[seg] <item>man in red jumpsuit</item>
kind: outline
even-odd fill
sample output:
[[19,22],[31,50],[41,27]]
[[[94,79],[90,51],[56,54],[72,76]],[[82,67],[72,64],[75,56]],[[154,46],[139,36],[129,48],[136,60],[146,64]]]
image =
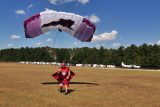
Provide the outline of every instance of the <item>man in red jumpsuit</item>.
[[60,88],[60,92],[62,92],[63,86],[65,87],[65,94],[68,94],[69,80],[70,82],[71,78],[76,74],[74,72],[70,71],[69,67],[66,66],[64,62],[60,64],[62,65],[61,66],[57,72],[52,75],[58,82],[59,80],[60,86],[59,84]]

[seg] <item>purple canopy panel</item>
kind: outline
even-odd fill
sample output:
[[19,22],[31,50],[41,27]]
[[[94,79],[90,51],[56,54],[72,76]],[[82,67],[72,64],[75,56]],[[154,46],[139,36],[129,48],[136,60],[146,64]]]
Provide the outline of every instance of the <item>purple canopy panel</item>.
[[25,30],[25,34],[26,38],[33,38],[41,34],[42,34],[41,27],[41,25],[40,14],[37,14],[35,15],[30,18],[26,20],[25,20],[24,24]]
[[90,21],[84,18],[83,21],[77,30],[74,35],[74,37],[82,41],[83,42],[90,42],[92,38],[96,28],[94,24],[90,23]]
[[83,18],[83,22],[87,24],[89,26],[93,28],[93,29],[95,33],[96,27],[96,26],[87,19],[85,18]]

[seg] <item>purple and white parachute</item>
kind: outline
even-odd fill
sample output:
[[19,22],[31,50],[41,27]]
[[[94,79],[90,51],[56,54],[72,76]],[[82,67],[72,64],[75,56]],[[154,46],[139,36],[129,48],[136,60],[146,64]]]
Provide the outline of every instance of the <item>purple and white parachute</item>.
[[92,39],[94,33],[96,29],[96,26],[87,19],[79,15],[71,13],[61,12],[54,11],[50,10],[46,10],[46,11],[40,13],[32,16],[26,20],[24,22],[25,34],[26,38],[33,38],[51,30],[59,30],[60,32],[63,31],[68,33],[79,40],[83,42],[90,42]]

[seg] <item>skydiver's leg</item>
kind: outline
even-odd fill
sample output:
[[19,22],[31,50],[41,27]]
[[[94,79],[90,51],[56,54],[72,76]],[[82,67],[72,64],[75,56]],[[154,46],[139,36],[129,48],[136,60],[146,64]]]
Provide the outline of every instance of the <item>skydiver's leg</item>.
[[68,86],[69,85],[65,84],[65,94],[68,94]]
[[68,94],[69,82],[66,78],[65,80],[65,85],[64,83],[65,89],[65,94]]
[[64,92],[62,91],[63,89],[63,82],[60,82],[59,89],[60,92]]

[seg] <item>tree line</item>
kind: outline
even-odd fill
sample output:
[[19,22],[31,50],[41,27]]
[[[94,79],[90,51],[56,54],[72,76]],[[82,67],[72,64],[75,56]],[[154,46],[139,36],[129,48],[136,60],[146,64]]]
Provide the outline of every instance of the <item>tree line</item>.
[[60,62],[64,61],[73,64],[81,63],[82,64],[97,64],[112,65],[121,66],[121,63],[124,62],[125,64],[129,64],[140,65],[141,67],[156,68],[160,68],[160,45],[152,45],[144,44],[140,46],[137,46],[133,44],[127,47],[120,46],[118,49],[107,49],[102,46],[99,49],[95,48],[90,48],[86,47],[70,49],[66,48],[57,48],[43,47],[33,48],[25,47],[19,48],[13,49],[15,48],[5,49],[1,49],[0,52],[0,61],[5,62],[14,62],[25,61],[52,62]]

